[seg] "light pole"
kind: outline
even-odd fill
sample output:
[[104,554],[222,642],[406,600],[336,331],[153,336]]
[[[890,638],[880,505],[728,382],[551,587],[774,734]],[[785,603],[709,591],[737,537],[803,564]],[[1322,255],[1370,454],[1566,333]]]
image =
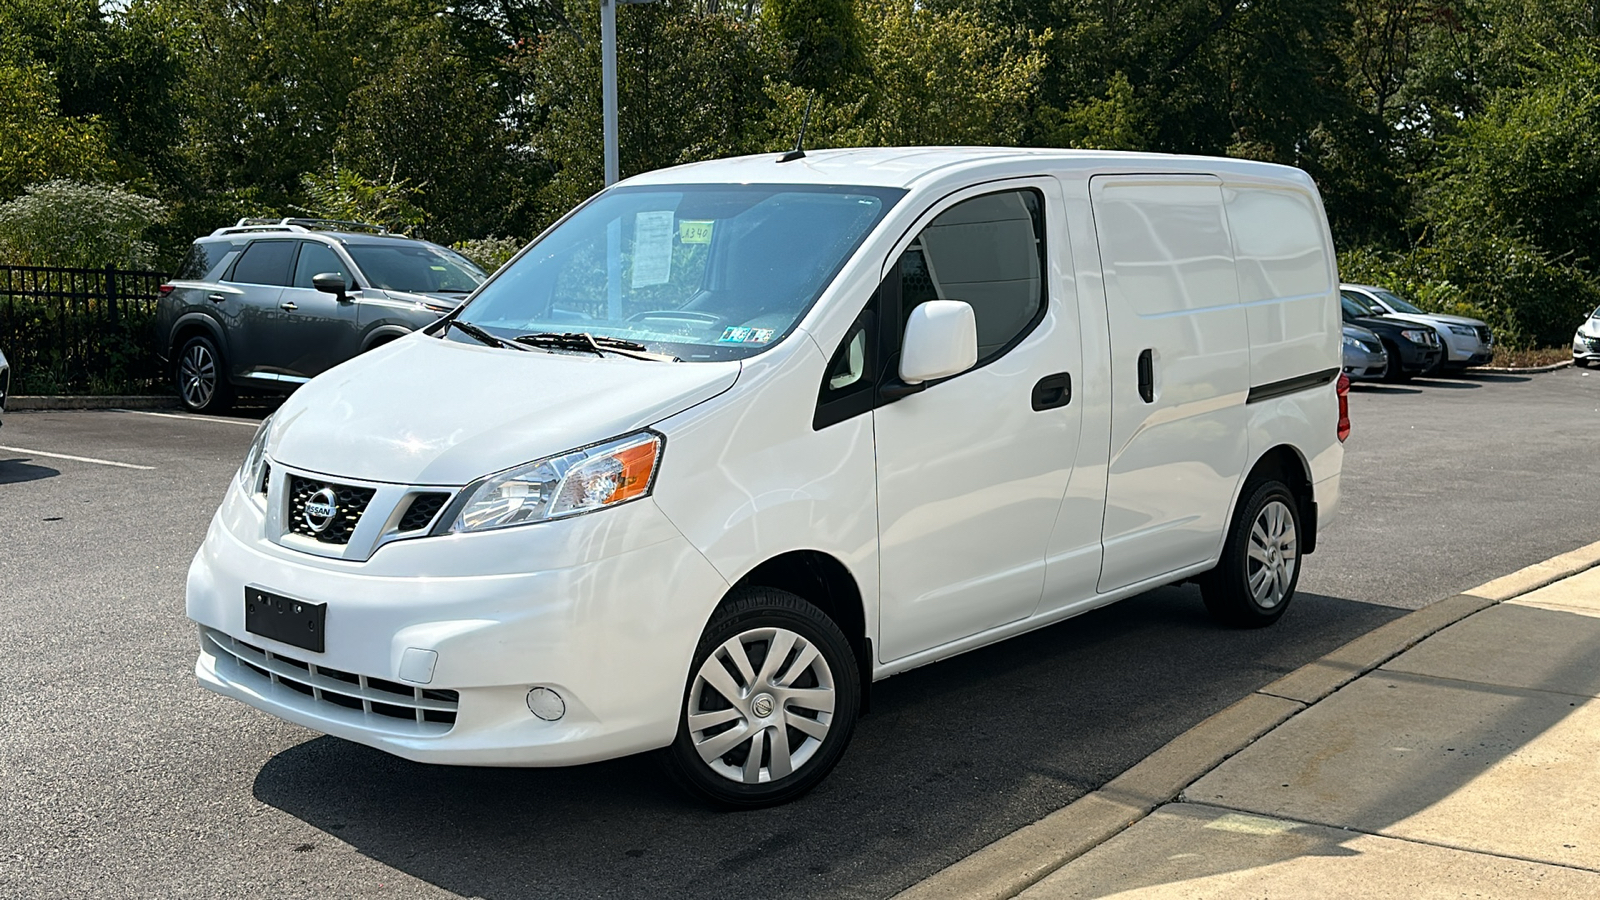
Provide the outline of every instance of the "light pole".
[[600,0],[601,10],[602,74],[604,151],[604,184],[608,187],[620,179],[617,130],[617,97],[615,0]]
[[650,3],[655,0],[600,0],[601,10],[602,76],[604,149],[604,186],[613,185],[620,177],[618,142],[616,47],[616,7],[619,3],[632,4]]

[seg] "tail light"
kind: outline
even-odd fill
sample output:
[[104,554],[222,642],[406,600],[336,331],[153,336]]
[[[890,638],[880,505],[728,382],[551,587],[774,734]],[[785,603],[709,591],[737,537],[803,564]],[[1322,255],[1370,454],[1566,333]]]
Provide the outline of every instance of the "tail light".
[[159,294],[164,297],[170,294],[174,290],[174,286],[171,284],[161,284],[158,288]]
[[1337,386],[1338,408],[1337,437],[1340,442],[1344,442],[1348,437],[1351,431],[1351,424],[1349,416],[1349,403],[1348,399],[1351,382],[1347,375],[1342,374],[1338,377]]

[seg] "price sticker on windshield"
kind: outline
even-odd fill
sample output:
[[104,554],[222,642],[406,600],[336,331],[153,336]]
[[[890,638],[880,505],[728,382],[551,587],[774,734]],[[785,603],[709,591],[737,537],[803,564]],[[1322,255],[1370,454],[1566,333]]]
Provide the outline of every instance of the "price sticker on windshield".
[[711,244],[714,221],[680,220],[679,225],[679,233],[681,244]]

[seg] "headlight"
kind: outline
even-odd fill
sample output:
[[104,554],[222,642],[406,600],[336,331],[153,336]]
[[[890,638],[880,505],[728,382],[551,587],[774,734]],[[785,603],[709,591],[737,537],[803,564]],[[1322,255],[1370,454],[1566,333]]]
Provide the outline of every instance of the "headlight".
[[250,445],[243,463],[238,473],[239,484],[246,494],[254,496],[265,492],[262,482],[266,461],[265,452],[267,437],[273,415],[269,415],[261,423]]
[[1400,334],[1407,339],[1415,343],[1427,345],[1432,345],[1437,342],[1436,333],[1430,330],[1426,331],[1420,330],[1404,330]]
[[497,529],[574,515],[627,502],[650,494],[664,442],[662,435],[646,431],[528,463],[479,480],[463,491],[465,501],[443,532],[464,533]]
[[1346,335],[1343,338],[1343,346],[1353,350],[1364,350],[1362,343],[1352,336]]
[[1450,324],[1448,327],[1450,331],[1456,334],[1466,336],[1475,336],[1477,332],[1474,327],[1454,324]]

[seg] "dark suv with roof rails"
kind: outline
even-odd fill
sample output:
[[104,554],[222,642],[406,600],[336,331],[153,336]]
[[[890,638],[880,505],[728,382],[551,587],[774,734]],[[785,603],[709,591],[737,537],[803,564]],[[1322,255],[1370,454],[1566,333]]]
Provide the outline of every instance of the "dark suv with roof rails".
[[246,219],[194,242],[175,277],[162,287],[156,315],[158,345],[174,376],[179,395],[189,410],[209,413],[225,411],[238,391],[286,393],[322,372],[358,354],[417,330],[453,309],[487,277],[481,269],[450,249],[363,223],[307,218]]

